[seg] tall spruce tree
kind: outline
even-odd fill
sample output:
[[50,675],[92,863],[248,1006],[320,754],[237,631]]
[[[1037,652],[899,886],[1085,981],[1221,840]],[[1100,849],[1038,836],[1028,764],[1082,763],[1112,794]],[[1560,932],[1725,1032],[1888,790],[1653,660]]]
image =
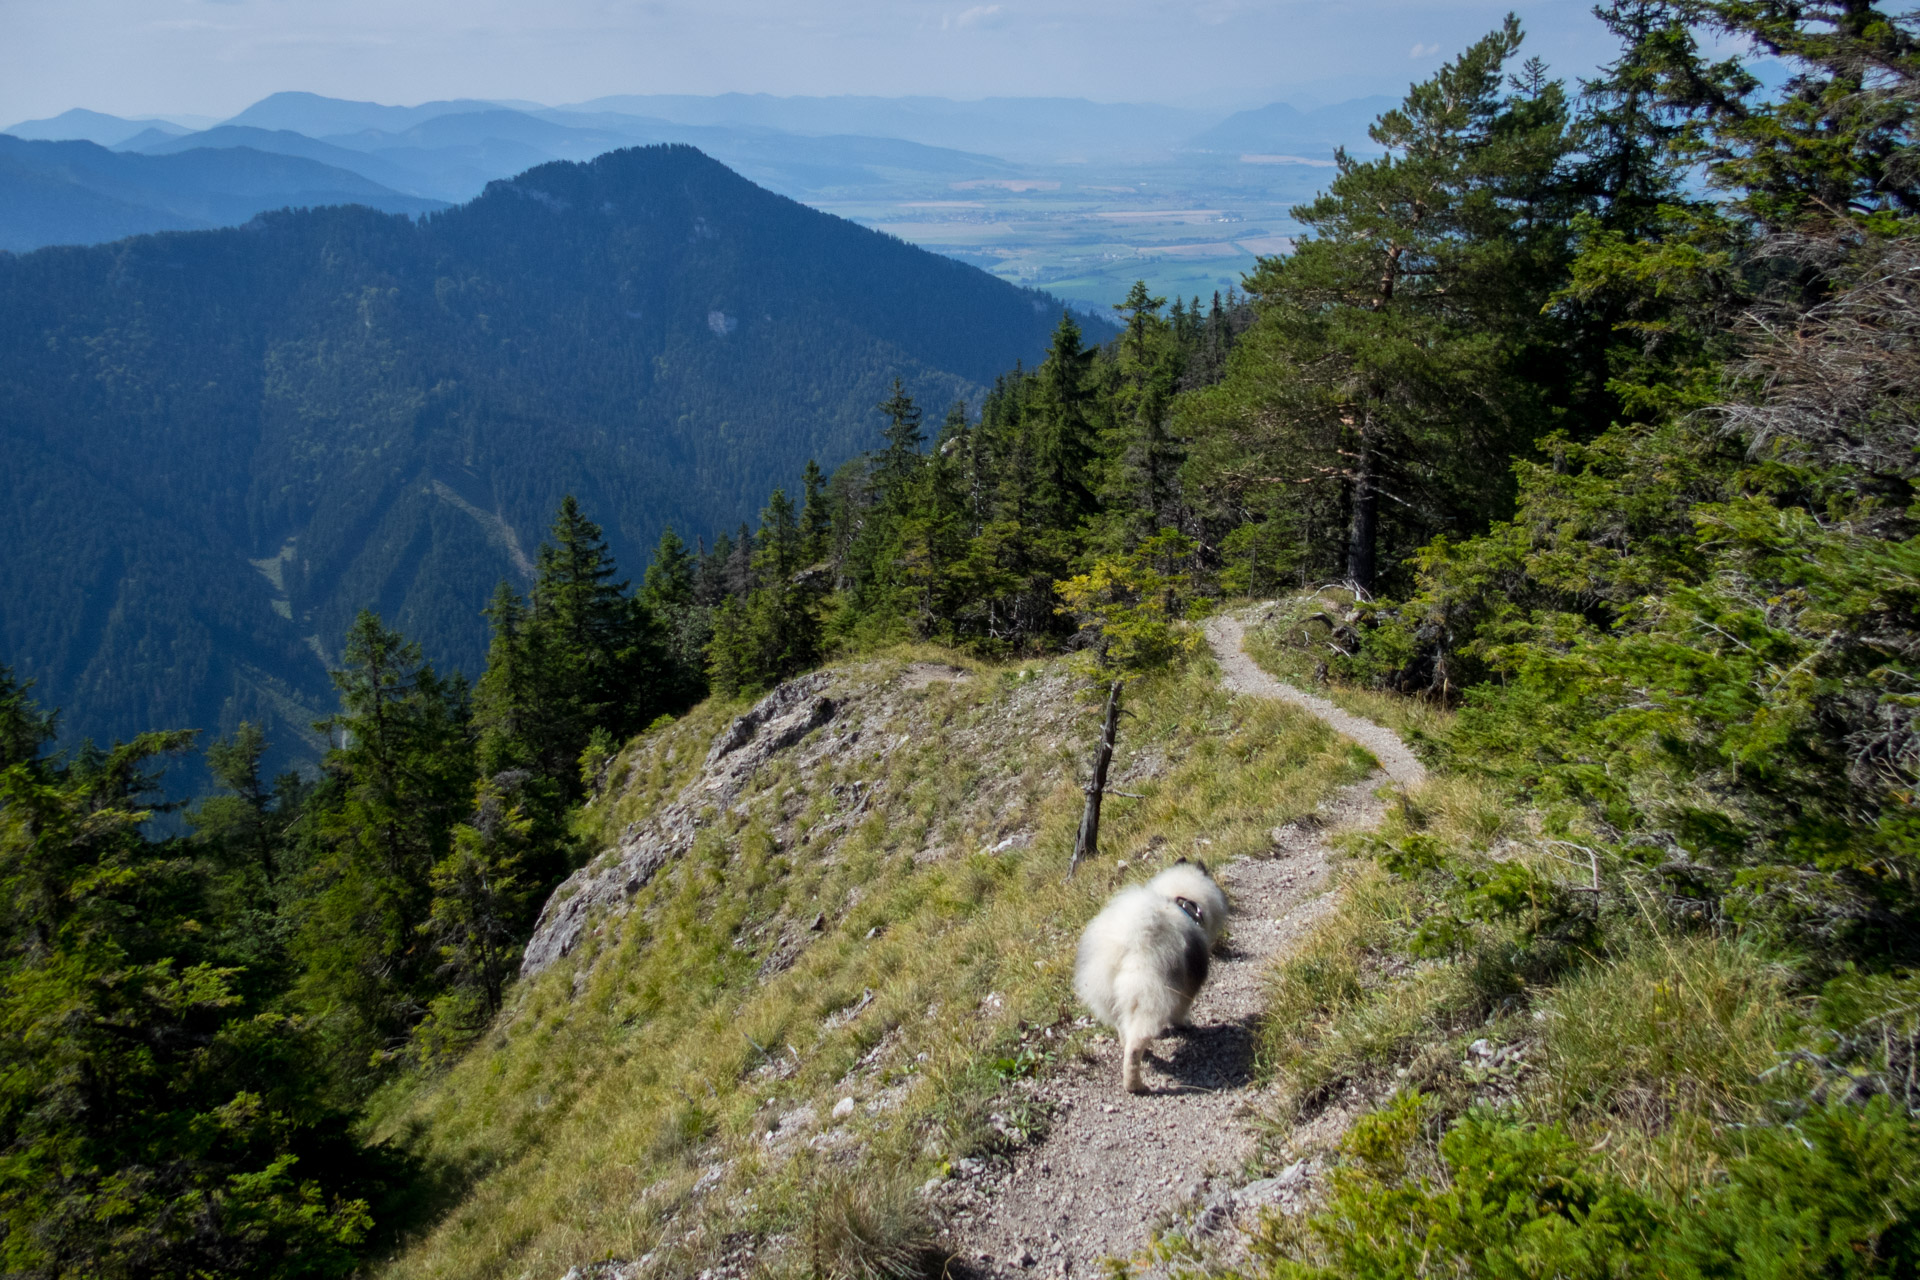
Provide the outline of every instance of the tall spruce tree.
[[1047,528],[1070,532],[1094,507],[1092,468],[1097,449],[1096,396],[1091,377],[1098,351],[1084,346],[1082,330],[1069,313],[1064,312],[1034,383],[1034,404],[1028,420],[1031,429],[1037,516]]
[[801,553],[807,564],[818,564],[828,556],[832,539],[833,517],[827,493],[827,481],[816,460],[809,458],[802,476],[802,505],[800,519]]
[[661,701],[656,685],[660,672],[659,640],[647,609],[627,592],[599,527],[584,515],[571,494],[563,502],[537,560],[536,581],[531,595],[530,624],[546,638],[549,683],[542,713],[559,725],[556,733],[573,758],[542,762],[556,775],[572,772],[579,753],[596,727],[621,740],[640,729],[656,714]]
[[872,481],[877,503],[896,514],[908,499],[908,494],[923,462],[924,434],[922,428],[923,412],[907,392],[899,379],[894,379],[890,396],[876,407],[888,419],[882,430],[883,444],[872,463]]
[[314,846],[306,895],[296,908],[295,956],[303,970],[297,989],[301,1002],[331,1028],[344,1069],[399,1050],[435,995],[437,958],[419,930],[431,914],[433,868],[449,854],[453,830],[468,814],[476,765],[468,731],[468,696],[463,682],[443,679],[422,658],[419,648],[363,610],[347,636],[342,669],[333,673],[342,709],[319,726],[334,744],[322,763],[326,782],[305,816]]
[[711,611],[699,599],[699,562],[671,526],[660,535],[645,575],[638,599],[659,632],[663,664],[659,692],[659,710],[676,713],[698,700],[705,693],[705,648],[711,633]]

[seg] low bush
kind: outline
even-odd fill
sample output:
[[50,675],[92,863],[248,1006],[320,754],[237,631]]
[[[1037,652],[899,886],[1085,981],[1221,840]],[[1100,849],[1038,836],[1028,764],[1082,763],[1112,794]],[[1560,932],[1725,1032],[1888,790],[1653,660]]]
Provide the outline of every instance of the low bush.
[[1578,1280],[1694,1280],[1912,1276],[1920,1264],[1920,1126],[1883,1096],[1859,1106],[1832,1103],[1787,1125],[1749,1130],[1725,1149],[1727,1173],[1697,1194],[1663,1201],[1615,1176],[1595,1152],[1558,1125],[1531,1123],[1511,1113],[1477,1108],[1434,1135],[1432,1110],[1421,1094],[1407,1093],[1355,1125],[1345,1140],[1325,1205],[1302,1226],[1273,1214],[1255,1235],[1251,1275],[1292,1280],[1412,1280],[1438,1276]]

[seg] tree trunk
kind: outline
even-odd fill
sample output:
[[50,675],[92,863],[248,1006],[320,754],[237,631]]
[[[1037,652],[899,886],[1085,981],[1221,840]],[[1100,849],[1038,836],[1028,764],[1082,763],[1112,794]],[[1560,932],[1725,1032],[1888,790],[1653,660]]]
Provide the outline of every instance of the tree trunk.
[[1374,588],[1378,503],[1369,413],[1361,418],[1356,451],[1358,456],[1353,484],[1348,559],[1348,577],[1364,592],[1371,594]]
[[1092,777],[1086,788],[1087,800],[1069,870],[1070,877],[1083,860],[1097,855],[1101,808],[1106,788],[1106,781],[1115,743],[1122,683],[1117,680],[1111,682],[1105,712],[1103,732],[1094,757]]

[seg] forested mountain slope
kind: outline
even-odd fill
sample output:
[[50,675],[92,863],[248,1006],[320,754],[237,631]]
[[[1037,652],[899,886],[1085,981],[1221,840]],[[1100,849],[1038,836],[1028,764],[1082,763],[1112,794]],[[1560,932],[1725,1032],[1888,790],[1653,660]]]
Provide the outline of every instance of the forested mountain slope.
[[252,717],[288,744],[330,696],[324,665],[357,610],[371,606],[422,644],[441,669],[479,670],[486,633],[479,611],[498,580],[525,581],[529,551],[563,493],[578,494],[623,562],[637,566],[664,524],[703,534],[741,519],[813,457],[836,464],[873,438],[877,404],[896,375],[926,403],[972,397],[1000,370],[1042,354],[1058,311],[1045,297],[766,192],[689,147],[651,147],[536,168],[462,207],[418,222],[351,206],[270,214],[245,227],[0,258],[0,521],[0,651],[47,705],[63,707],[66,736],[123,737],[154,723],[214,728]]
[[445,207],[444,201],[401,192],[321,156],[305,156],[272,146],[185,147],[165,156],[124,154],[84,141],[33,141],[0,133],[0,250],[23,252],[48,245],[97,243],[142,233],[209,228],[243,223],[264,209],[355,203],[394,213],[418,214]]

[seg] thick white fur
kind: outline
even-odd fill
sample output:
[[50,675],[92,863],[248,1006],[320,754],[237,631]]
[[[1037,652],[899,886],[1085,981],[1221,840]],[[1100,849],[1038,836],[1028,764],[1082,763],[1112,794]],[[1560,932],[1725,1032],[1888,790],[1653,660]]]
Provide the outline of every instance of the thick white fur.
[[[1077,953],[1075,991],[1101,1022],[1114,1029],[1123,1044],[1123,1087],[1132,1092],[1144,1091],[1140,1061],[1147,1043],[1170,1027],[1183,1025],[1208,971],[1210,951],[1224,933],[1227,913],[1226,897],[1201,866],[1181,861],[1144,884],[1118,890],[1083,933]],[[1182,897],[1200,913],[1197,923],[1175,900]]]
[[1148,882],[1147,888],[1170,900],[1176,897],[1183,897],[1199,906],[1203,913],[1202,926],[1207,937],[1209,948],[1216,946],[1225,933],[1229,907],[1224,893],[1202,865],[1182,860],[1162,871]]

